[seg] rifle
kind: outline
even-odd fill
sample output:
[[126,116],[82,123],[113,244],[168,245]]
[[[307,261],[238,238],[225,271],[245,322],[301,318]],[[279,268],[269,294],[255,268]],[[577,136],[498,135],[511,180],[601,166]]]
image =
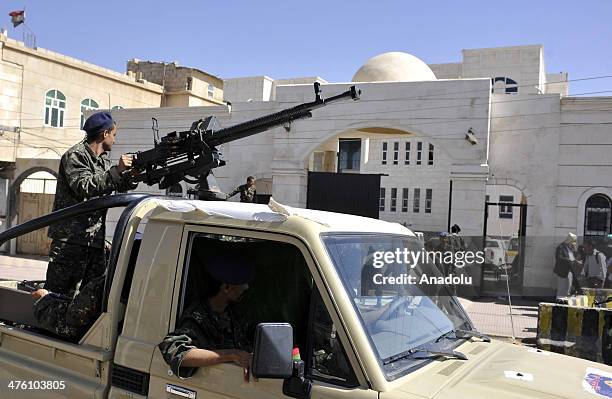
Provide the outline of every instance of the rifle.
[[311,117],[314,109],[320,108],[330,103],[348,98],[358,101],[361,91],[352,86],[347,91],[323,100],[320,91],[320,83],[314,82],[315,100],[225,128],[221,127],[217,119],[213,115],[193,122],[190,129],[186,131],[173,131],[159,139],[159,130],[157,126],[157,120],[153,117],[154,147],[148,150],[135,153],[131,169],[125,172],[130,188],[134,188],[140,181],[150,186],[157,184],[160,189],[165,189],[181,181],[199,185],[198,194],[199,199],[227,199],[216,186],[211,170],[226,164],[216,147],[222,144],[227,143],[266,131],[274,127],[287,124],[295,120]]

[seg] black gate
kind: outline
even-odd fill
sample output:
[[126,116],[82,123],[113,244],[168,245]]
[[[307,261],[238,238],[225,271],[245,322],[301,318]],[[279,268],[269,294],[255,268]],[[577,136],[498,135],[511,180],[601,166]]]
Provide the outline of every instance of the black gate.
[[[482,270],[481,295],[498,295],[507,294],[509,288],[510,295],[522,295],[524,282],[524,267],[526,251],[527,204],[520,203],[501,202],[497,203],[486,201],[484,211],[483,242],[485,257],[485,263]],[[506,216],[512,218],[515,211],[519,212],[518,224],[515,231],[506,231],[507,236],[496,236],[488,234],[489,215],[494,211],[499,217]]]
[[380,180],[381,175],[377,174],[362,174],[340,173],[316,172],[309,172],[308,176],[307,199],[307,208],[312,209],[344,213],[374,218],[379,218]]

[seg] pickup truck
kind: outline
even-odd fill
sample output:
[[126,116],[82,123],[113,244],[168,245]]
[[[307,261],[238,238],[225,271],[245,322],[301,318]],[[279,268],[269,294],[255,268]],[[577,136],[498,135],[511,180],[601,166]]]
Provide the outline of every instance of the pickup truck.
[[[372,269],[372,253],[402,248],[417,249],[422,247],[412,232],[399,224],[355,216],[287,207],[271,201],[271,205],[173,199],[142,194],[122,194],[92,200],[24,223],[0,234],[0,243],[68,217],[113,207],[124,207],[114,231],[101,314],[78,343],[65,342],[38,329],[31,312],[32,297],[15,282],[4,282],[0,290],[0,398],[64,397],[69,398],[373,398],[381,399],[454,398],[585,398],[610,397],[611,368],[601,364],[495,340],[478,333],[457,299],[443,286],[430,291],[415,285],[372,285],[372,276],[378,272],[386,273],[399,265]],[[253,375],[260,378],[245,383],[242,369],[231,363],[199,368],[193,376],[183,379],[174,375],[164,360],[157,346],[175,327],[189,301],[198,300],[203,277],[202,261],[209,252],[221,255],[234,251],[247,255],[255,263],[256,275],[239,307],[257,326],[255,349]],[[437,269],[420,264],[413,273],[435,273]],[[293,347],[299,348],[301,360],[292,359]]]

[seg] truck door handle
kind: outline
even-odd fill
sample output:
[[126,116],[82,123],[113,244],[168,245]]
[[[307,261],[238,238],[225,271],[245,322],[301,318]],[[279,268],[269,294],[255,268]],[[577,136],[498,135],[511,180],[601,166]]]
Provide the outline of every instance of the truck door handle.
[[170,384],[166,384],[166,392],[169,393],[182,397],[190,399],[195,399],[196,397],[196,392],[191,390],[174,385]]

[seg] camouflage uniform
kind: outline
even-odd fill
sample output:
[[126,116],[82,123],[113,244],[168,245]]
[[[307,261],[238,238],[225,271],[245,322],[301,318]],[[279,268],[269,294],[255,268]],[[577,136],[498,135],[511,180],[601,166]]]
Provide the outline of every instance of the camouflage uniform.
[[239,186],[228,195],[228,199],[232,197],[238,193],[240,193],[240,202],[247,203],[251,203],[255,202],[256,189],[255,185],[248,187],[247,184],[244,184]]
[[101,310],[101,300],[103,293],[105,278],[105,274],[95,278],[82,288],[82,290],[72,299],[51,292],[34,303],[34,314],[39,324],[38,326],[55,334],[64,338],[74,341],[78,340],[90,327],[98,316]]
[[[101,275],[105,270],[104,251],[105,223],[106,211],[102,210],[57,222],[49,227],[48,235],[52,240],[50,251],[50,260],[47,272],[45,289],[61,295],[72,297],[79,281],[83,287],[93,278]],[[105,153],[98,156],[92,151],[85,139],[68,150],[61,158],[53,211],[81,203],[91,198],[110,194],[114,191],[126,191],[125,184]]]
[[212,350],[223,349],[237,349],[252,352],[252,343],[247,337],[249,329],[245,328],[244,323],[238,322],[233,311],[229,308],[223,313],[219,314],[211,310],[205,298],[185,310],[175,331],[167,335],[159,345],[161,353],[175,375],[181,378],[188,378],[196,372],[197,367],[182,367],[181,364],[188,351],[195,348],[200,348]]

